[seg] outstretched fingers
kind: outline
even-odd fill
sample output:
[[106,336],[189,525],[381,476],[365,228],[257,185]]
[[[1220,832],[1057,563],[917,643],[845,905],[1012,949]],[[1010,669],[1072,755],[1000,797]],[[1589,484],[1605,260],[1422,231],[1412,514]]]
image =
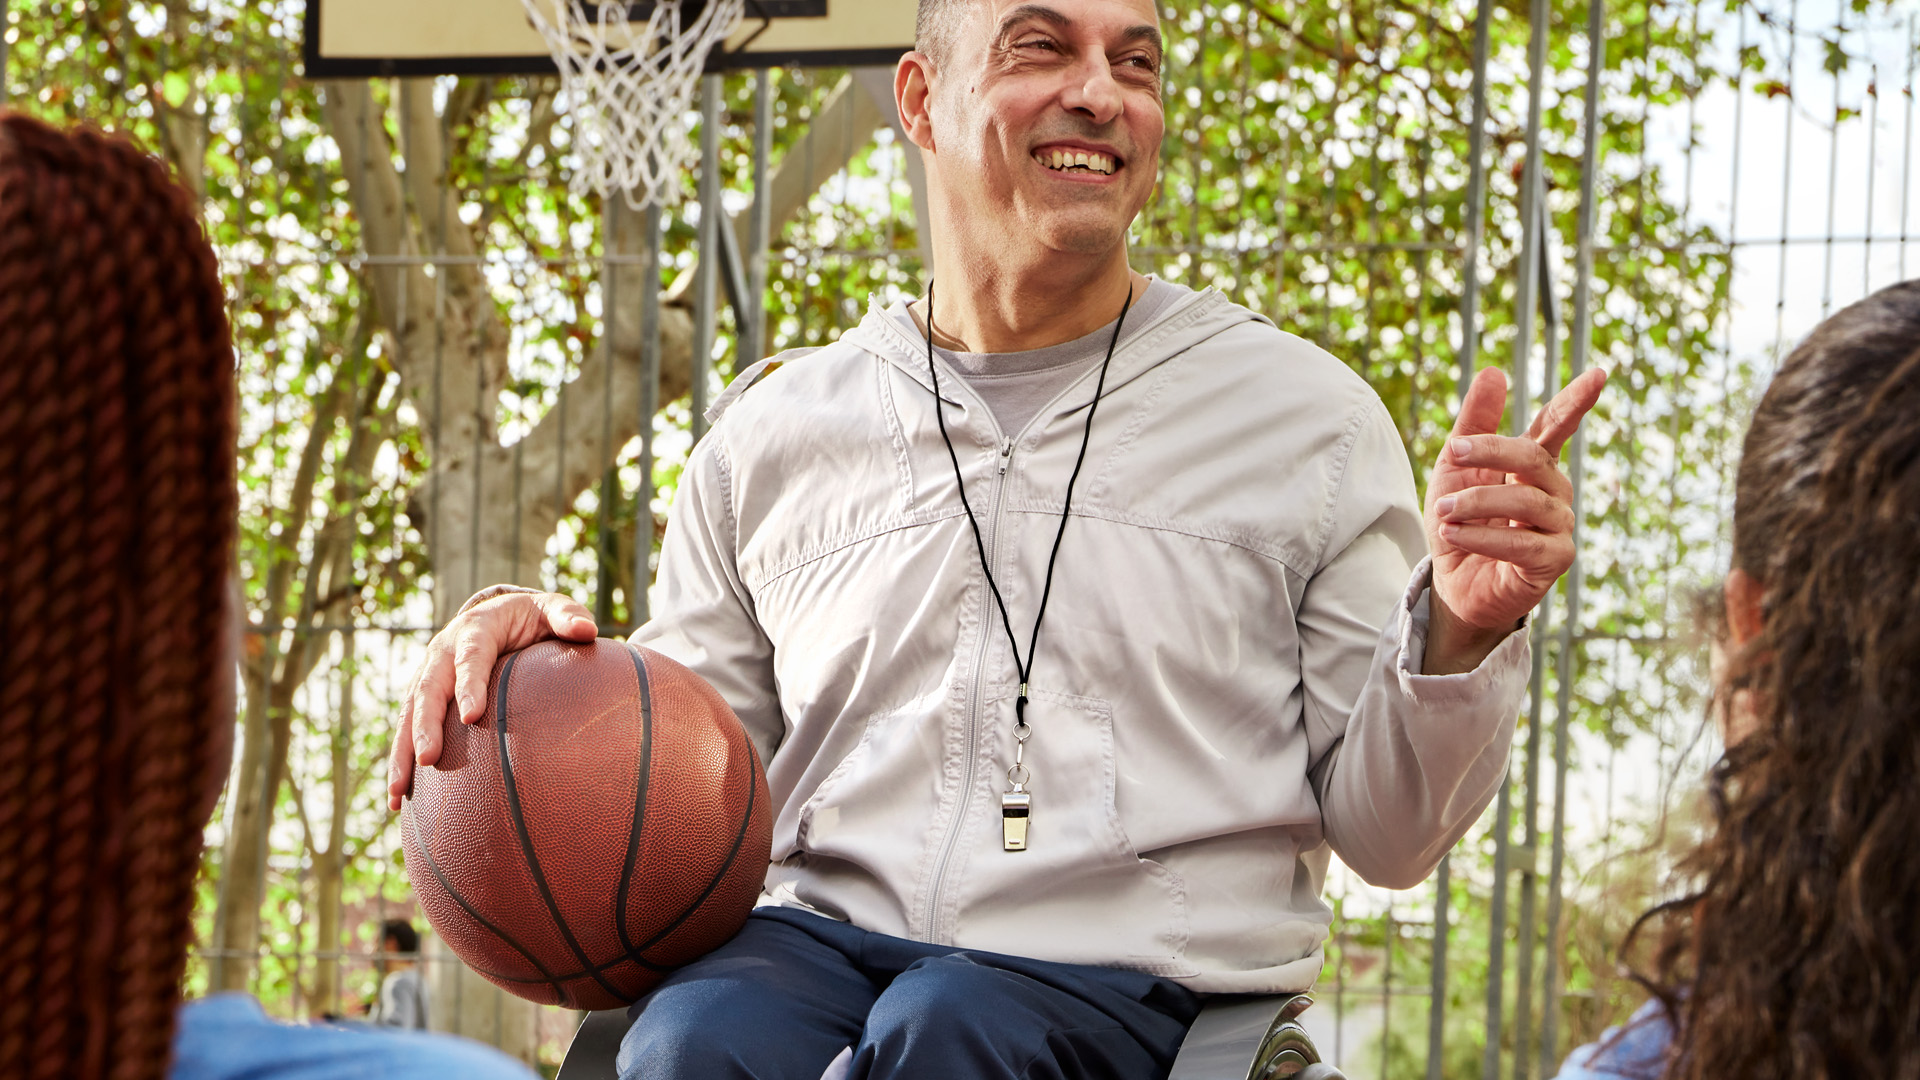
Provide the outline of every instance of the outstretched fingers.
[[1566,443],[1573,435],[1586,415],[1595,405],[1608,377],[1606,369],[1596,368],[1585,372],[1564,388],[1537,414],[1529,427],[1527,435],[1557,459]]
[[1468,387],[1451,433],[1463,436],[1498,432],[1504,415],[1508,391],[1508,383],[1505,374],[1496,368],[1484,368],[1475,374]]

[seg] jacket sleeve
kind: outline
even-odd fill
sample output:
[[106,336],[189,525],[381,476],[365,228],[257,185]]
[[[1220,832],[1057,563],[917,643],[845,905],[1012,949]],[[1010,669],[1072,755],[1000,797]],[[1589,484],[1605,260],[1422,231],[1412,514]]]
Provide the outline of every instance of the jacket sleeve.
[[1491,800],[1502,778],[1531,661],[1525,625],[1500,643],[1475,671],[1445,676],[1420,675],[1426,640],[1430,562],[1406,453],[1383,407],[1374,399],[1355,420],[1327,521],[1320,567],[1308,581],[1298,615],[1305,724],[1310,744],[1310,777],[1320,805],[1324,835],[1341,859],[1371,885],[1408,889],[1425,878]]
[[653,595],[652,617],[631,636],[632,642],[655,650],[687,666],[714,686],[741,719],[764,763],[770,762],[785,733],[773,665],[774,647],[757,620],[753,599],[739,574],[737,518],[733,506],[732,471],[722,427],[716,426],[693,450],[682,473],[665,532]]

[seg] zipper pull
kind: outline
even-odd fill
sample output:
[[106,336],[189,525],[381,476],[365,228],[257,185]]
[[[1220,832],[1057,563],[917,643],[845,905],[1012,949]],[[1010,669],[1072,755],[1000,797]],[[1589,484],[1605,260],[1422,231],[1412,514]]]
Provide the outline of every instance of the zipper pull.
[[1007,470],[1014,447],[1014,441],[1013,437],[1007,437],[1001,451],[1001,460],[999,466],[999,472],[1003,477]]

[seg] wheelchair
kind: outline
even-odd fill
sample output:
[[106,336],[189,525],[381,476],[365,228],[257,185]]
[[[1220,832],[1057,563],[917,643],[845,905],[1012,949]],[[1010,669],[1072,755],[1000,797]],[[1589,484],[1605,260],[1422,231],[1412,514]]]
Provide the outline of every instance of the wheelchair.
[[[1343,1073],[1323,1062],[1298,1018],[1313,1001],[1305,993],[1288,995],[1216,995],[1207,1001],[1183,1043],[1168,1080],[1344,1080]],[[631,1022],[625,1009],[590,1012],[574,1035],[556,1080],[616,1080],[615,1055]]]

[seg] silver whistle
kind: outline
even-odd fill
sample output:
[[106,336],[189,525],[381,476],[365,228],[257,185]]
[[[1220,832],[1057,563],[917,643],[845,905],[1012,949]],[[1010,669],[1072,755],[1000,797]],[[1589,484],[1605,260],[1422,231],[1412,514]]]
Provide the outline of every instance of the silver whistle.
[[1015,789],[1002,794],[1003,838],[1005,851],[1026,851],[1031,801],[1031,793]]

